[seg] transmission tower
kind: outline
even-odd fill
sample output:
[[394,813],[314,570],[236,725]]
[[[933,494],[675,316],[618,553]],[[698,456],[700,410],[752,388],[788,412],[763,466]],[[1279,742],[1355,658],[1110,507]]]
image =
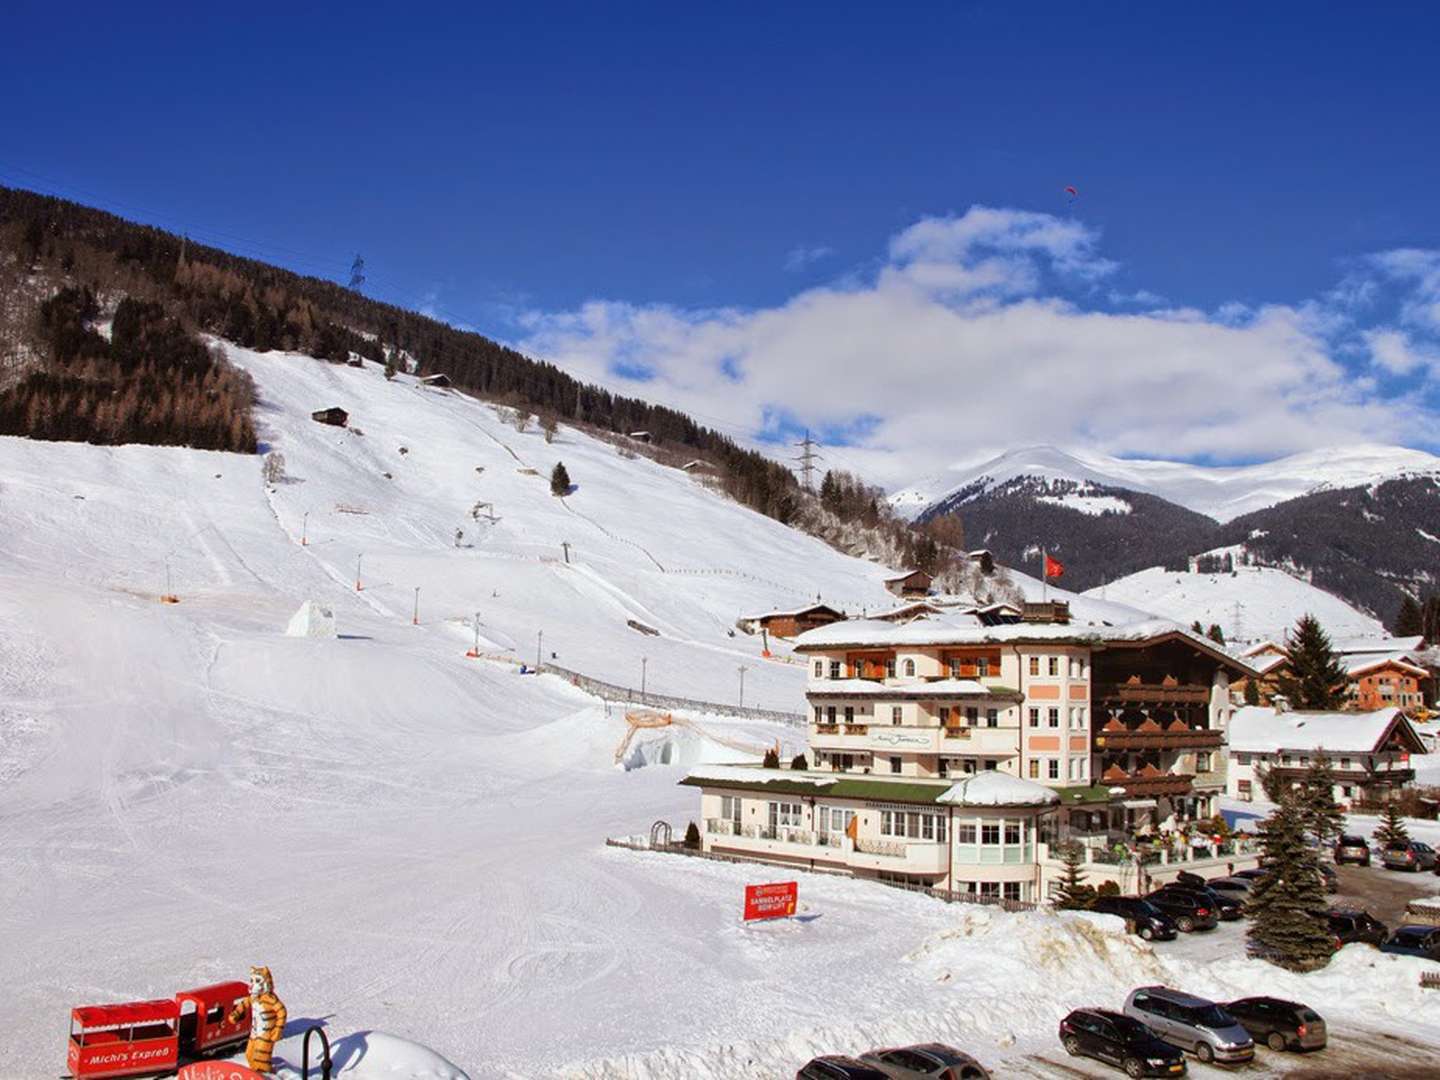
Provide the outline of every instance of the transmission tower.
[[813,476],[815,469],[814,462],[822,458],[815,451],[815,447],[819,445],[811,437],[807,428],[804,439],[794,444],[802,450],[801,454],[793,459],[800,463],[800,468],[803,486],[810,491],[814,491]]

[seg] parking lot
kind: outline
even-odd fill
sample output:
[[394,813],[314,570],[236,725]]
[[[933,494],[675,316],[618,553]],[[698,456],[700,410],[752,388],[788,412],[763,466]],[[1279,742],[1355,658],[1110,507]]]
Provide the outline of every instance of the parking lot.
[[[1419,1080],[1440,1075],[1434,1048],[1390,1030],[1382,1031],[1364,1026],[1362,1017],[1325,1014],[1330,1039],[1326,1050],[1308,1054],[1276,1053],[1260,1046],[1253,1062],[1240,1067],[1208,1066],[1187,1057],[1188,1075],[1195,1077],[1284,1076],[1299,1080],[1337,1080],[1341,1078],[1374,1078],[1378,1080]],[[1377,862],[1370,867],[1338,866],[1339,891],[1327,897],[1333,907],[1363,908],[1393,929],[1406,922],[1405,905],[1418,897],[1440,896],[1440,879],[1429,873],[1416,874],[1384,870]],[[1245,950],[1247,922],[1243,920],[1221,924],[1213,931],[1180,935],[1175,941],[1154,943],[1155,950],[1168,956],[1210,960],[1227,954],[1238,955]],[[1053,1051],[1006,1063],[1005,1076],[1046,1078],[1124,1076],[1119,1070],[1089,1059],[1067,1057],[1057,1040]]]

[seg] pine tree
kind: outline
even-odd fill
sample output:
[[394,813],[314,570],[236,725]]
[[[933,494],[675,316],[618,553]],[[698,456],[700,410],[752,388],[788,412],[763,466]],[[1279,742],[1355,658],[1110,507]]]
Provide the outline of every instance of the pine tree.
[[1206,634],[1209,639],[1221,645],[1225,645],[1225,638],[1222,628],[1217,624],[1211,624]]
[[1330,640],[1314,615],[1305,614],[1297,623],[1288,648],[1290,674],[1279,679],[1280,690],[1294,708],[1314,710],[1335,709],[1343,703],[1348,679],[1346,671],[1332,649]]
[[1403,599],[1392,626],[1393,634],[1398,637],[1415,636],[1423,633],[1424,625],[1423,615],[1420,604],[1413,596],[1406,594]]
[[809,766],[807,759],[804,753],[800,753],[793,758],[790,764],[790,769],[795,770],[804,771],[808,770]]
[[779,758],[777,752],[772,748],[766,750],[762,760],[762,767],[768,769],[779,769]]
[[1309,765],[1300,790],[1302,820],[1306,830],[1323,846],[1330,837],[1337,837],[1343,832],[1345,817],[1334,797],[1335,775],[1329,758],[1322,753]]
[[1293,971],[1309,971],[1325,966],[1333,953],[1333,941],[1325,920],[1325,897],[1316,853],[1306,842],[1301,802],[1292,796],[1281,799],[1271,814],[1260,826],[1262,876],[1258,878],[1245,904],[1250,924],[1246,935],[1263,958]]
[[1260,703],[1260,696],[1258,680],[1255,678],[1248,678],[1245,682],[1243,696],[1245,704],[1251,706],[1258,706]]
[[1374,840],[1382,848],[1403,844],[1409,842],[1409,834],[1397,803],[1392,799],[1386,801],[1381,822],[1374,832]]
[[1090,908],[1094,901],[1095,889],[1083,882],[1084,873],[1082,869],[1084,854],[1083,848],[1078,842],[1070,841],[1062,845],[1060,851],[1063,867],[1062,875],[1054,902],[1055,908],[1062,910],[1081,910]]
[[562,462],[557,462],[552,470],[550,482],[550,489],[553,496],[567,496],[571,486],[571,481],[569,475]]
[[689,822],[684,839],[684,845],[687,849],[694,850],[699,849],[701,845],[701,839],[698,827],[694,820]]
[[1200,621],[1197,619],[1192,622],[1191,630],[1196,634],[1204,636],[1204,629]]

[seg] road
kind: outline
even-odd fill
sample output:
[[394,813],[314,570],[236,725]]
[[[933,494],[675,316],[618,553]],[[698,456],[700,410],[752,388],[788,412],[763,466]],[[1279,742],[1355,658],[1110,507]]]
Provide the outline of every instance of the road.
[[1341,890],[1331,896],[1332,906],[1362,908],[1392,929],[1408,921],[1405,912],[1407,903],[1420,897],[1440,897],[1440,881],[1431,873],[1410,873],[1382,869],[1377,861],[1369,867],[1347,865],[1335,867]]

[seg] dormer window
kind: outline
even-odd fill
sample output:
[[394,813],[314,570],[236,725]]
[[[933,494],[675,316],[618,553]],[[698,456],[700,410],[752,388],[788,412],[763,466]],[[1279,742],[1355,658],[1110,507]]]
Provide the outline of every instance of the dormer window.
[[907,659],[904,664],[904,669],[906,677],[914,677],[916,673],[916,667],[914,659]]

